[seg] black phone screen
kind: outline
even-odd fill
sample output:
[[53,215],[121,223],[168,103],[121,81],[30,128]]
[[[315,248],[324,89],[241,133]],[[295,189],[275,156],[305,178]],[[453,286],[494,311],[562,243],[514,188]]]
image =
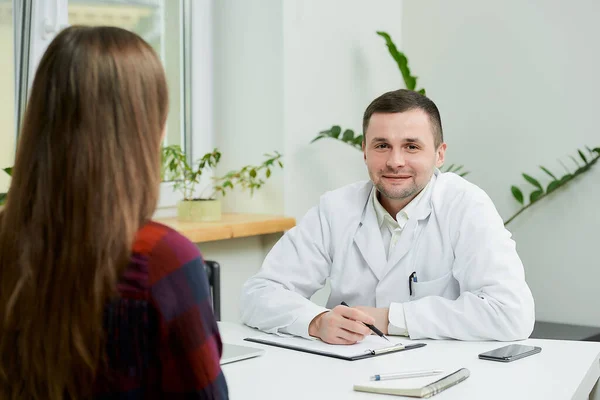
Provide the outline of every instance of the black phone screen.
[[528,355],[534,354],[540,352],[541,348],[533,346],[513,344],[509,345],[480,354],[479,357],[485,359],[491,359],[508,361],[524,357]]

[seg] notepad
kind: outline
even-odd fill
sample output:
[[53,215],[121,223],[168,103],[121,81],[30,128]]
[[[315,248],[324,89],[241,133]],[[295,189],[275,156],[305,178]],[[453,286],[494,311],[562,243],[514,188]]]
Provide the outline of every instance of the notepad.
[[318,339],[308,339],[300,337],[288,336],[281,336],[270,334],[264,334],[254,337],[246,338],[247,341],[264,344],[336,358],[352,361],[400,351],[408,350],[425,346],[425,343],[412,343],[405,346],[400,342],[391,343],[380,337],[373,335],[369,335],[361,342],[351,345],[334,345],[326,343]]
[[464,367],[441,378],[435,377],[423,377],[407,379],[401,379],[373,382],[358,385],[354,385],[354,390],[364,392],[422,398],[429,398],[463,381],[468,378],[470,374],[469,370]]

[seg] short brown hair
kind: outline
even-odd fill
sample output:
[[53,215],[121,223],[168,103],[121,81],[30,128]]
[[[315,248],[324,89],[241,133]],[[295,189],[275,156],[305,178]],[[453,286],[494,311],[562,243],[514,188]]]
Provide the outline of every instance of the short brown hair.
[[443,142],[443,133],[440,114],[438,109],[434,102],[427,97],[417,92],[405,89],[401,89],[385,93],[374,100],[371,103],[366,109],[363,118],[363,138],[366,138],[366,134],[371,116],[375,113],[400,113],[416,109],[424,111],[428,116],[433,127],[434,143],[436,148],[440,146]]

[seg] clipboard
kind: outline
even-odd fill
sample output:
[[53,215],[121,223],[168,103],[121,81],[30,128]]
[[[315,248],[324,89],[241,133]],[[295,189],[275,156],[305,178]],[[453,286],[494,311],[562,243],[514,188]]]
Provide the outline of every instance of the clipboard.
[[408,344],[396,343],[392,345],[384,345],[376,343],[380,339],[373,335],[368,337],[361,343],[354,345],[333,345],[325,343],[319,340],[313,340],[299,337],[279,336],[270,334],[266,334],[261,336],[245,338],[246,341],[278,347],[318,355],[340,359],[348,361],[353,361],[375,357],[388,354],[420,348],[426,346],[426,343],[412,343]]

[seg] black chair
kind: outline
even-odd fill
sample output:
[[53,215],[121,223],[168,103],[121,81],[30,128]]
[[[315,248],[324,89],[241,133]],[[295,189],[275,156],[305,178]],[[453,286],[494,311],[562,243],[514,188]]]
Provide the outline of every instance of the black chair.
[[221,314],[220,293],[220,267],[219,263],[215,261],[205,260],[205,267],[211,292],[212,303],[214,315],[216,320],[220,321]]

